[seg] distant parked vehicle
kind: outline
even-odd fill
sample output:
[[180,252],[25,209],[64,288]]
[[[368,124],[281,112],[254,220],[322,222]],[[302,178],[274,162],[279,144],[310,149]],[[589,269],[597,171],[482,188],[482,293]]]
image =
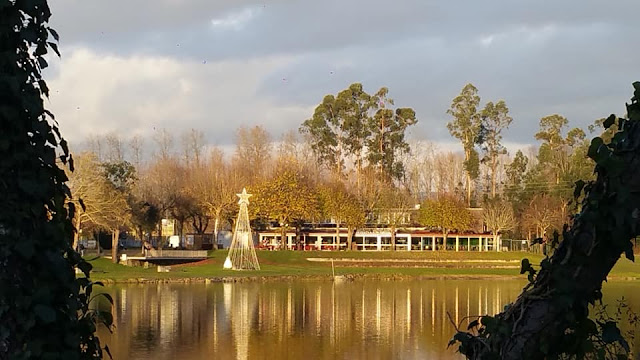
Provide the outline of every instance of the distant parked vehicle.
[[180,237],[176,235],[174,235],[169,237],[169,247],[174,248],[178,248],[181,246],[180,241]]

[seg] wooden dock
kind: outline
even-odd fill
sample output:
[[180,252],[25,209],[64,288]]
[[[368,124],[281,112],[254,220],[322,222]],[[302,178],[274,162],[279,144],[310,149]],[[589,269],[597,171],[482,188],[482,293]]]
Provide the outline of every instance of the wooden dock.
[[152,249],[146,251],[144,256],[131,256],[124,254],[120,257],[120,262],[125,265],[136,266],[144,265],[144,263],[158,265],[163,265],[188,263],[207,259],[207,250],[174,250]]

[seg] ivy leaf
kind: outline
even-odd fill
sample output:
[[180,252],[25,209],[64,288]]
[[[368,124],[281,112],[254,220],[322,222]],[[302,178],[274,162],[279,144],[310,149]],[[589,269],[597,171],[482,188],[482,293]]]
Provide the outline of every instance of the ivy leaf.
[[48,67],[48,64],[46,60],[42,57],[38,57],[37,60],[39,65],[41,69],[44,69]]
[[601,325],[602,329],[602,340],[606,343],[612,343],[621,339],[622,337],[619,329],[617,326],[616,322],[612,321],[608,321]]
[[538,244],[542,244],[544,240],[542,237],[538,237],[540,238],[535,238],[532,242],[531,244],[533,245]]
[[616,117],[616,116],[612,114],[603,122],[603,126],[606,130],[607,129],[610,127],[615,123]]
[[530,261],[526,258],[524,258],[523,260],[522,258],[521,265],[520,274],[523,274],[528,271],[531,267]]
[[533,283],[534,281],[534,274],[532,271],[527,277],[527,278],[529,282],[529,283]]
[[56,30],[52,29],[53,28],[48,28],[48,30],[56,41],[59,41],[59,35]]
[[74,172],[75,169],[74,164],[72,153],[68,155],[68,160],[69,168],[71,172]]
[[596,138],[592,139],[591,143],[588,149],[587,156],[597,162],[596,157],[598,156],[598,152],[600,148],[604,143],[602,139],[599,137],[594,137]]
[[111,326],[113,323],[113,315],[109,312],[100,312],[99,315],[99,317],[101,321],[107,328],[111,328]]
[[68,155],[69,151],[68,144],[66,140],[62,139],[61,138],[60,145],[66,155],[67,153]]
[[583,180],[579,180],[575,182],[574,197],[576,199],[579,197],[585,185],[585,183]]
[[486,327],[488,332],[493,332],[497,324],[497,323],[496,319],[490,316],[483,316],[481,319],[481,321],[482,325]]
[[90,272],[92,268],[92,265],[85,261],[81,261],[78,265],[78,267],[83,273],[86,277],[88,277],[90,276]]
[[114,301],[111,295],[107,293],[101,293],[103,294],[99,294],[105,297],[109,302],[109,303],[113,305]]
[[48,44],[52,49],[58,56],[59,57],[61,57],[60,52],[59,52],[57,44],[56,44],[52,42],[48,42]]
[[49,89],[44,80],[39,80],[38,82],[41,92],[47,97],[49,97]]
[[27,241],[23,241],[19,243],[18,243],[15,248],[16,250],[22,257],[26,259],[30,259],[34,254],[35,250],[33,244],[33,243]]
[[56,318],[56,316],[55,312],[51,307],[40,304],[39,304],[34,307],[34,311],[35,315],[39,318],[46,324],[54,322]]

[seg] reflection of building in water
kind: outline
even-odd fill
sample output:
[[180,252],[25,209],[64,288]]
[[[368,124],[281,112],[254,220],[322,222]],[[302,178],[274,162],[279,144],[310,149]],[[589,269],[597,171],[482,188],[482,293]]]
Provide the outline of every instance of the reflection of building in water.
[[118,352],[115,358],[142,358],[158,360],[177,358],[190,360],[203,358],[236,359],[266,358],[266,354],[273,354],[274,359],[286,356],[293,359],[304,358],[325,359],[454,358],[453,350],[443,356],[442,350],[455,331],[446,313],[450,312],[452,321],[461,322],[465,317],[483,314],[485,309],[496,313],[506,303],[513,300],[521,288],[519,284],[506,286],[499,282],[465,281],[372,281],[368,280],[340,283],[317,282],[224,283],[204,285],[188,285],[128,286],[114,293],[118,343],[106,337],[106,343]]

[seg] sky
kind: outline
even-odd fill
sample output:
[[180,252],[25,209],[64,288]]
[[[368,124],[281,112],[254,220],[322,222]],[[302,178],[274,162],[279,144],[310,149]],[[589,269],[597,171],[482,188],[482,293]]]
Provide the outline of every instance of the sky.
[[532,144],[541,117],[556,113],[567,117],[571,126],[583,127],[612,113],[624,115],[624,105],[632,95],[631,83],[640,79],[637,15],[640,11],[638,0],[482,0],[400,0],[395,2],[376,0],[267,0],[260,2],[244,0],[50,0],[51,26],[59,32],[61,57],[50,59],[51,67],[44,73],[52,93],[46,105],[54,112],[64,135],[72,144],[85,141],[89,136],[115,132],[126,138],[135,134],[149,139],[162,127],[177,135],[192,128],[203,131],[208,145],[224,147],[232,146],[237,127],[263,125],[275,139],[288,130],[297,130],[326,94],[335,94],[357,81],[371,94],[386,85],[397,106],[415,108],[419,122],[407,132],[411,141],[426,140],[454,149],[459,147],[445,126],[452,119],[445,113],[466,82],[475,84],[483,103],[505,99],[514,120],[503,139],[511,150]]

